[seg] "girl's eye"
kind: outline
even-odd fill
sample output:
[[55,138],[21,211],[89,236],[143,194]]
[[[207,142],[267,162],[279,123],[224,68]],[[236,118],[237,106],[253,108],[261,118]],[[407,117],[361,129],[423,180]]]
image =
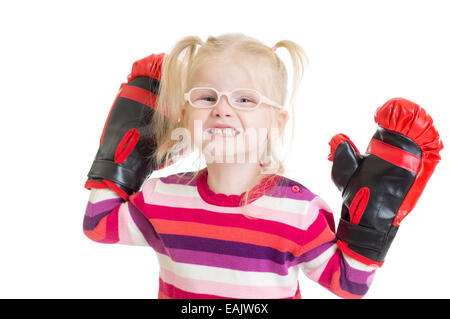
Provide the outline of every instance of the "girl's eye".
[[210,102],[215,102],[215,98],[213,97],[203,97],[202,100]]
[[247,103],[252,102],[250,99],[246,98],[241,98],[239,101],[239,103]]

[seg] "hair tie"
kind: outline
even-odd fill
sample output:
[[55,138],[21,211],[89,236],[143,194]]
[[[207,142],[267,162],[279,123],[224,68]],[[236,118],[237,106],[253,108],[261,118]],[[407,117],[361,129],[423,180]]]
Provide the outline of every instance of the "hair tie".
[[273,52],[275,52],[277,48],[278,47],[274,46],[271,48]]
[[201,39],[199,44],[201,45],[201,46],[205,44],[205,41],[204,43]]

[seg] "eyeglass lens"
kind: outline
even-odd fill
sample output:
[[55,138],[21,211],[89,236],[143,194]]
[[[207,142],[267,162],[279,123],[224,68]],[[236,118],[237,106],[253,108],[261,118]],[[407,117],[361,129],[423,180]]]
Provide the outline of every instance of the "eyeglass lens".
[[[252,108],[256,107],[259,103],[260,97],[256,92],[249,90],[236,90],[230,93],[230,101],[229,101],[231,105],[240,108]],[[217,92],[211,89],[195,89],[191,91],[190,99],[194,106],[206,108],[207,107],[212,107],[216,105],[218,101],[218,96]]]

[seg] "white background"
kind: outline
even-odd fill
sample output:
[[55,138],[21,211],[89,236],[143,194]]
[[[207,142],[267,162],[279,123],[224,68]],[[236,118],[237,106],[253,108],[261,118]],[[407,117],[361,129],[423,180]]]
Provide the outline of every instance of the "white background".
[[[3,1],[0,6],[1,52],[0,66],[1,96],[1,189],[2,201],[0,225],[0,298],[157,298],[158,264],[151,248],[99,244],[91,241],[82,233],[82,221],[89,194],[83,187],[86,176],[96,152],[104,122],[120,84],[125,81],[133,62],[152,53],[168,52],[176,41],[187,35],[198,35],[206,40],[207,36],[238,31],[256,38],[270,47],[283,38],[293,40],[305,48],[310,60],[298,97],[294,148],[289,158],[289,176],[324,198],[333,209],[337,223],[342,198],[330,179],[331,163],[326,159],[329,151],[328,141],[336,133],[347,133],[363,153],[376,128],[373,118],[376,108],[392,97],[405,97],[423,106],[433,118],[446,147],[441,153],[442,159],[413,212],[404,220],[382,268],[378,270],[371,288],[365,298],[450,298],[448,225],[450,221],[448,198],[450,133],[449,129],[450,9],[447,1],[218,1],[109,1]],[[336,298],[332,293],[300,274],[301,291],[304,298]],[[190,168],[187,161],[184,167],[170,167],[152,176],[159,177]],[[290,59],[285,50],[279,48],[278,53],[291,71]]]

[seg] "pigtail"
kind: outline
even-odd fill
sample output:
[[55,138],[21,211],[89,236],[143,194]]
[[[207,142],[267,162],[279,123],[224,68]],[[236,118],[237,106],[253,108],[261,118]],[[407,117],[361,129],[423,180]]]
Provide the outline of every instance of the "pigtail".
[[[292,88],[289,103],[291,107],[292,121],[292,135],[294,138],[295,126],[295,101],[298,89],[303,76],[305,67],[308,63],[308,58],[303,48],[293,41],[287,40],[278,41],[273,47],[267,49],[270,49],[275,61],[274,65],[277,73],[285,77],[285,70],[284,65],[276,53],[277,49],[282,47],[288,50],[291,57],[293,70]],[[275,141],[269,140],[268,141],[267,149],[270,149],[267,160],[263,166],[266,174],[271,174],[267,181],[270,183],[276,177],[285,173],[285,169],[282,164],[282,160],[278,157],[277,152],[272,152],[272,144]],[[243,197],[241,205],[244,212],[248,212],[246,208],[252,197],[262,195],[260,192],[255,192],[249,189]],[[293,138],[290,142],[292,147]],[[273,108],[271,112],[276,112]],[[285,135],[282,132],[281,135]]]
[[[274,48],[278,48],[282,47],[286,49],[289,53],[291,58],[293,69],[293,77],[291,94],[289,103],[291,107],[292,115],[292,136],[294,136],[295,124],[295,109],[294,104],[297,94],[300,83],[303,77],[305,68],[309,63],[306,53],[302,47],[296,43],[292,41],[288,40],[282,40],[275,44]],[[275,50],[271,49],[274,53],[275,55]]]
[[165,56],[162,67],[159,94],[157,101],[156,110],[152,119],[151,125],[156,135],[156,142],[158,146],[156,152],[155,157],[156,163],[168,163],[169,157],[175,153],[179,152],[178,146],[181,141],[172,140],[171,135],[174,129],[185,126],[179,121],[181,118],[181,111],[184,106],[184,93],[185,89],[187,72],[198,45],[203,42],[198,36],[189,36],[183,38],[177,42],[169,54]]

